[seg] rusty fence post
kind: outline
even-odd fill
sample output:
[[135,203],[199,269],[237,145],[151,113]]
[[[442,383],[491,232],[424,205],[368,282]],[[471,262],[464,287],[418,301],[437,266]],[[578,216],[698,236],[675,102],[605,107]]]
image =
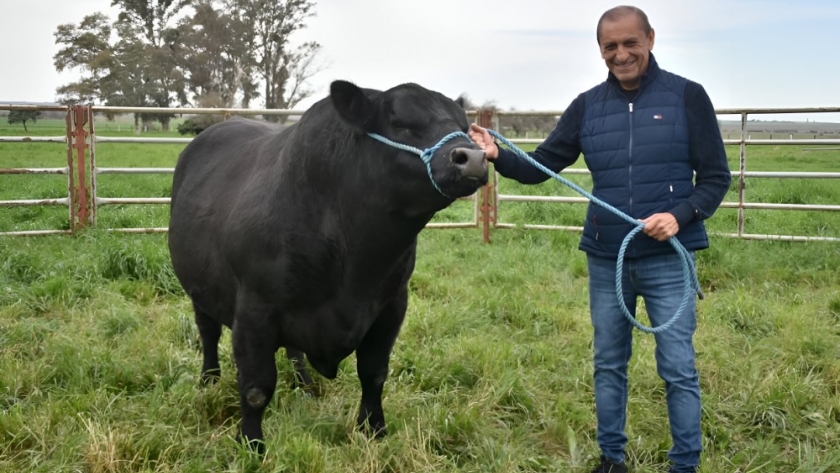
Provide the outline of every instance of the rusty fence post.
[[[480,220],[482,225],[483,239],[484,243],[490,243],[490,239],[491,221],[495,226],[496,218],[496,196],[495,187],[496,183],[495,170],[492,170],[492,179],[488,179],[488,183],[481,190]],[[493,119],[493,110],[483,109],[478,112],[477,123],[478,125],[485,128],[491,128]]]
[[[73,126],[68,132],[70,154],[75,154],[75,161],[77,178],[72,200],[75,210],[75,218],[71,225],[73,232],[85,227],[89,222],[89,190],[86,175],[86,166],[87,134],[85,127],[88,116],[87,111],[88,107],[81,105],[74,105],[70,111],[72,119],[68,119],[68,125]],[[69,161],[73,161],[72,156],[68,156]]]

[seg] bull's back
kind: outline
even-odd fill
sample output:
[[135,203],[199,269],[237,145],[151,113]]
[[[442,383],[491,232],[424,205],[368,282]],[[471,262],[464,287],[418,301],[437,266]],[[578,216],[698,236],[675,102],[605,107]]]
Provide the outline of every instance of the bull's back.
[[[178,208],[181,194],[193,197],[197,196],[208,197],[216,196],[225,189],[230,189],[238,187],[243,176],[247,175],[263,157],[258,151],[269,141],[276,138],[281,128],[252,120],[234,119],[213,125],[197,136],[180,154],[174,173],[172,191],[172,205],[173,211]],[[192,203],[185,205],[196,205]]]

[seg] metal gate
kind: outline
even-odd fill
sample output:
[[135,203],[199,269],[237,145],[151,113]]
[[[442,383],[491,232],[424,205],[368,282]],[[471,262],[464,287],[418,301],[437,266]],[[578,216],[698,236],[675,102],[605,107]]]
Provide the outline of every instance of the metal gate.
[[88,203],[89,191],[86,185],[86,166],[87,132],[85,127],[90,117],[90,108],[85,106],[61,107],[24,106],[2,105],[0,109],[7,110],[40,111],[65,111],[66,132],[64,136],[49,137],[37,136],[28,136],[0,137],[0,142],[36,143],[63,143],[67,157],[67,166],[59,168],[0,168],[0,175],[32,175],[66,175],[68,180],[68,196],[63,198],[0,200],[0,207],[47,206],[68,206],[69,220],[68,230],[45,229],[41,230],[0,232],[0,235],[16,235],[25,236],[63,234],[71,234],[86,225],[89,219],[88,211],[89,207]]
[[[99,207],[110,205],[157,205],[170,203],[170,198],[142,197],[137,198],[115,197],[99,197],[97,190],[98,176],[105,174],[132,174],[173,173],[174,168],[133,168],[101,167],[97,165],[96,143],[188,143],[192,138],[103,137],[97,135],[94,124],[94,114],[155,113],[180,114],[223,114],[226,118],[232,115],[301,115],[303,110],[209,109],[75,106],[57,107],[0,105],[0,110],[41,110],[66,112],[66,135],[57,137],[0,137],[0,142],[47,142],[64,143],[67,155],[67,168],[18,168],[0,169],[0,174],[65,174],[68,179],[68,194],[66,198],[0,201],[0,207],[9,207],[35,205],[63,205],[69,207],[69,230],[46,229],[42,230],[5,232],[0,235],[33,235],[72,234],[85,226],[97,224]],[[745,230],[745,211],[750,209],[840,212],[840,205],[780,204],[749,202],[746,198],[746,179],[754,178],[840,179],[840,172],[763,172],[747,170],[747,146],[840,145],[840,139],[751,139],[747,132],[747,122],[749,114],[810,113],[840,113],[840,107],[818,108],[774,109],[724,109],[715,111],[720,115],[739,115],[741,119],[741,135],[739,139],[725,139],[724,144],[738,145],[740,150],[739,169],[731,172],[738,185],[738,201],[722,203],[721,208],[738,209],[737,230],[724,236],[745,239],[767,239],[797,241],[840,241],[840,238],[796,235],[754,234]],[[534,229],[581,231],[583,227],[573,226],[526,224],[521,225],[500,221],[499,208],[502,202],[548,202],[585,203],[589,201],[582,197],[530,196],[499,193],[497,175],[493,173],[490,183],[468,199],[474,202],[472,219],[464,222],[430,223],[429,228],[481,228],[484,242],[490,241],[492,230],[519,226]],[[563,112],[509,112],[482,110],[468,113],[482,126],[499,130],[499,118],[508,115],[542,115],[559,116]],[[137,233],[154,233],[167,231],[165,227],[138,228],[112,228],[114,232]],[[515,144],[538,144],[541,139],[512,139]],[[589,174],[585,169],[567,169],[563,174]]]

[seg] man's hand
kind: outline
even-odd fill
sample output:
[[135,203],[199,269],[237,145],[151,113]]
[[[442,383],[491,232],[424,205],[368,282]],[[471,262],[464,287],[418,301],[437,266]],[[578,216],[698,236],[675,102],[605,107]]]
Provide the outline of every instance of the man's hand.
[[489,161],[493,161],[498,158],[498,149],[492,137],[485,128],[484,128],[474,123],[470,125],[469,133],[470,138],[485,152],[486,157]]
[[672,236],[676,235],[679,230],[679,225],[674,216],[670,213],[665,212],[651,215],[651,216],[640,221],[646,224],[642,232],[659,241],[665,241]]

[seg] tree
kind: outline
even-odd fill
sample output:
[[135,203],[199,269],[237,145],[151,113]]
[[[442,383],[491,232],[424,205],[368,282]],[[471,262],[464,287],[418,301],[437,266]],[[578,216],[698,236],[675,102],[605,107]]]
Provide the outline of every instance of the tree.
[[244,109],[248,107],[252,98],[259,95],[258,86],[253,69],[254,62],[251,58],[249,49],[243,38],[247,35],[248,26],[234,21],[223,8],[216,8],[215,0],[198,0],[194,6],[195,14],[191,17],[185,18],[178,27],[183,40],[183,54],[180,55],[181,67],[186,77],[187,88],[193,95],[192,100],[196,103],[206,100],[227,107],[232,106],[240,96]]
[[[101,101],[110,106],[154,106],[150,98],[153,79],[147,66],[148,61],[147,48],[143,43],[137,40],[138,31],[136,26],[126,22],[119,22],[114,24],[119,38],[112,47],[114,60],[109,69],[108,74],[99,79]],[[148,114],[134,114],[135,133],[139,135],[143,122],[159,118]]]
[[[188,102],[185,91],[186,85],[183,72],[178,69],[178,56],[182,51],[182,42],[175,20],[184,8],[191,4],[193,0],[112,0],[111,5],[119,7],[121,11],[116,24],[121,27],[120,36],[125,48],[142,54],[130,56],[135,60],[129,65],[142,67],[140,77],[141,83],[135,82],[131,86],[142,86],[140,93],[145,96],[144,105],[156,107],[170,107],[175,103],[185,106]],[[153,114],[150,118],[161,122],[164,130],[168,130],[172,115]]]
[[321,68],[315,64],[315,58],[320,47],[319,43],[313,42],[308,42],[303,44],[290,53],[284,54],[284,60],[286,65],[285,70],[287,73],[286,81],[283,88],[286,93],[280,94],[278,102],[284,105],[280,108],[290,109],[295,107],[299,102],[310,96],[315,92],[305,85],[313,75],[320,72]]
[[[171,107],[173,103],[187,104],[183,74],[178,70],[176,57],[179,51],[179,37],[175,22],[176,16],[193,0],[112,0],[112,6],[118,6],[121,11],[116,22],[112,23],[102,12],[86,16],[79,25],[69,24],[59,25],[55,33],[56,43],[63,46],[53,58],[56,70],[77,69],[84,75],[81,80],[57,88],[63,102],[98,101],[107,105]],[[156,115],[152,118],[160,121],[166,129],[172,115]],[[135,122],[139,123],[141,117],[135,117]]]
[[37,119],[41,117],[42,113],[41,111],[27,110],[11,110],[7,118],[9,125],[19,123],[23,124],[25,131],[28,132],[26,124],[27,121],[37,122]]
[[[312,41],[296,47],[291,46],[290,35],[305,26],[303,20],[312,16],[314,3],[309,0],[112,0],[111,4],[121,10],[115,22],[101,13],[85,16],[81,23],[58,25],[54,40],[62,47],[53,58],[57,72],[75,69],[82,73],[81,80],[58,87],[57,92],[64,103],[91,102],[117,106],[147,106],[160,107],[187,106],[209,100],[229,107],[238,102],[246,109],[264,88],[265,107],[270,108],[291,108],[313,92],[305,84],[319,70],[313,60],[321,46]],[[158,120],[166,130],[173,115],[146,114],[134,116],[138,133],[141,122]]]
[[56,44],[64,45],[53,57],[55,69],[59,72],[72,69],[78,69],[87,76],[78,81],[59,87],[57,91],[62,103],[75,103],[90,102],[100,96],[100,79],[106,74],[113,63],[113,52],[109,42],[112,31],[109,18],[100,12],[85,16],[78,26],[71,24],[63,24],[58,26],[54,35]]
[[[187,119],[177,127],[179,134],[184,135],[197,135],[213,124],[223,121],[224,117],[220,114],[214,115],[201,114]],[[201,96],[198,100],[198,106],[201,108],[229,108],[230,104],[229,99],[224,99],[211,93]]]
[[[505,133],[512,132],[514,136],[527,136],[528,132],[539,136],[546,136],[555,128],[557,121],[557,117],[536,114],[530,115],[524,113],[522,114],[501,115],[499,125]],[[516,108],[511,108],[510,112],[516,112]]]
[[121,10],[118,18],[118,22],[131,24],[136,26],[147,44],[156,49],[162,49],[172,44],[171,35],[173,31],[172,22],[182,10],[190,4],[193,0],[112,0],[111,6],[118,6]]
[[[243,39],[254,63],[254,67],[264,88],[265,108],[283,109],[292,107],[313,93],[305,87],[305,81],[318,71],[313,62],[313,58],[320,48],[319,44],[315,42],[306,43],[297,48],[290,47],[290,36],[296,31],[306,26],[304,20],[314,15],[314,2],[307,0],[225,0],[225,4],[231,18],[243,35]],[[267,120],[278,121],[278,116],[266,116]]]

